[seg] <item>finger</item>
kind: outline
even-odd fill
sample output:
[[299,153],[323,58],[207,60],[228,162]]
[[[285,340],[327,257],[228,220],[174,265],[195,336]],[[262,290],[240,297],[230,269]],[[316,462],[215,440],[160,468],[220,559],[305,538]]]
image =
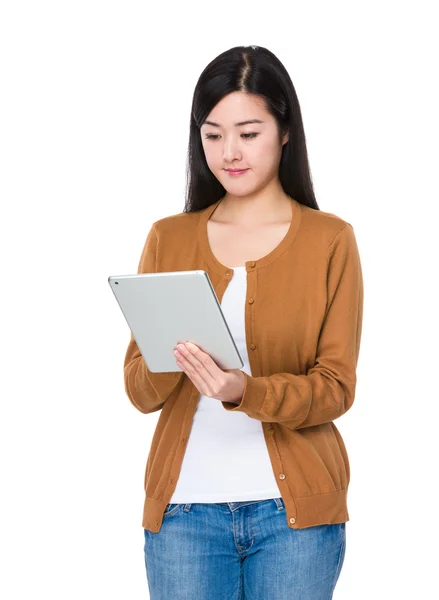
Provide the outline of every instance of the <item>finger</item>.
[[209,355],[196,345],[188,341],[183,347],[184,351],[184,355],[194,367],[201,369],[200,362],[206,372],[206,376],[210,376],[209,381],[216,381],[222,373],[222,371]]
[[177,361],[177,365],[182,369],[192,382],[201,394],[208,396],[210,395],[210,391],[207,386],[204,380],[200,375],[193,367],[181,354]]
[[212,390],[216,389],[216,378],[209,369],[208,366],[211,362],[216,368],[217,373],[219,370],[209,355],[205,353],[198,347],[194,345],[192,348],[186,344],[181,350],[182,355],[186,361],[185,364],[191,375],[191,379],[198,377],[198,381],[203,382],[205,389],[207,386],[208,395],[212,395]]

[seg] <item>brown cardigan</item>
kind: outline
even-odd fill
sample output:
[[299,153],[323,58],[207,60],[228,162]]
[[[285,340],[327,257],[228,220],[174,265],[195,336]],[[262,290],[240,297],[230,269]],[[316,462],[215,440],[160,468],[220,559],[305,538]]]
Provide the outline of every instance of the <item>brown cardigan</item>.
[[[333,421],[345,413],[353,404],[356,386],[356,371],[361,339],[363,305],[363,281],[361,264],[353,227],[337,215],[309,208],[292,199],[293,215],[289,231],[275,249],[261,259],[246,262],[247,284],[245,323],[247,346],[252,376],[245,373],[246,385],[240,404],[222,402],[224,410],[243,411],[250,417],[261,421],[268,452],[285,506],[288,526],[293,529],[348,521],[347,492],[350,479],[349,461],[343,440]],[[200,394],[187,375],[180,371],[173,373],[150,373],[136,343],[131,335],[124,363],[124,378],[126,394],[134,406],[144,414],[161,410],[151,444],[145,472],[145,496],[142,526],[152,532],[160,531],[164,511],[175,489]],[[179,213],[154,222],[148,234],[138,267],[138,273],[203,269],[207,271],[220,303],[234,270],[222,265],[212,253],[207,237],[207,221],[220,201],[196,213]]]

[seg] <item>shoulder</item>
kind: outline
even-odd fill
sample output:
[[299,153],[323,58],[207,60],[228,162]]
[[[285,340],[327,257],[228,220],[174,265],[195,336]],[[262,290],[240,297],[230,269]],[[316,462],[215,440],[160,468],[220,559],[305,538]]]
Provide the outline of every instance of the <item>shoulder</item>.
[[314,240],[329,248],[336,239],[344,236],[347,237],[353,236],[353,227],[351,223],[337,214],[315,209],[301,204],[301,231],[307,237],[308,241]]
[[164,217],[152,223],[152,227],[155,231],[157,236],[171,234],[177,234],[189,231],[190,230],[198,225],[199,212],[181,212]]

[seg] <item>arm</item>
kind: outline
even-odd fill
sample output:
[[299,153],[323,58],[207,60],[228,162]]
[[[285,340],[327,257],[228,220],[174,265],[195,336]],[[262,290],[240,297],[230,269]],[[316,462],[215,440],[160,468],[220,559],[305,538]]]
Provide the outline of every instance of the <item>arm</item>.
[[[147,414],[160,410],[184,373],[179,371],[167,373],[154,373],[149,370],[132,334],[126,353],[124,363],[124,382],[126,394],[131,402],[140,412]],[[141,256],[137,273],[151,273],[156,271],[157,235],[153,224],[148,234]]]
[[328,249],[327,294],[327,310],[318,341],[317,353],[315,365],[304,375],[296,375],[289,373],[278,373],[265,377],[252,377],[245,372],[245,388],[240,402],[237,406],[228,402],[222,403],[226,410],[243,411],[251,417],[261,421],[281,423],[291,429],[298,429],[330,422],[347,412],[352,405],[355,397],[356,377],[356,369],[359,353],[362,325],[363,301],[363,282],[361,265],[354,230],[348,222],[341,231],[335,236]]

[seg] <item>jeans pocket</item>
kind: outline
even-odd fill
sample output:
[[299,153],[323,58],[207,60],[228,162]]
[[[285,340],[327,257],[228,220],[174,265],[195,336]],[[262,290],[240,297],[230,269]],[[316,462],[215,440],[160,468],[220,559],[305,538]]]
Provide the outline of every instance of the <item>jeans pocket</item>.
[[177,513],[179,509],[184,505],[180,503],[171,503],[167,505],[163,514],[163,519],[170,517]]
[[339,524],[340,534],[340,550],[338,558],[337,565],[335,573],[332,587],[332,591],[334,591],[336,585],[339,578],[344,561],[346,548],[346,523],[344,522]]

